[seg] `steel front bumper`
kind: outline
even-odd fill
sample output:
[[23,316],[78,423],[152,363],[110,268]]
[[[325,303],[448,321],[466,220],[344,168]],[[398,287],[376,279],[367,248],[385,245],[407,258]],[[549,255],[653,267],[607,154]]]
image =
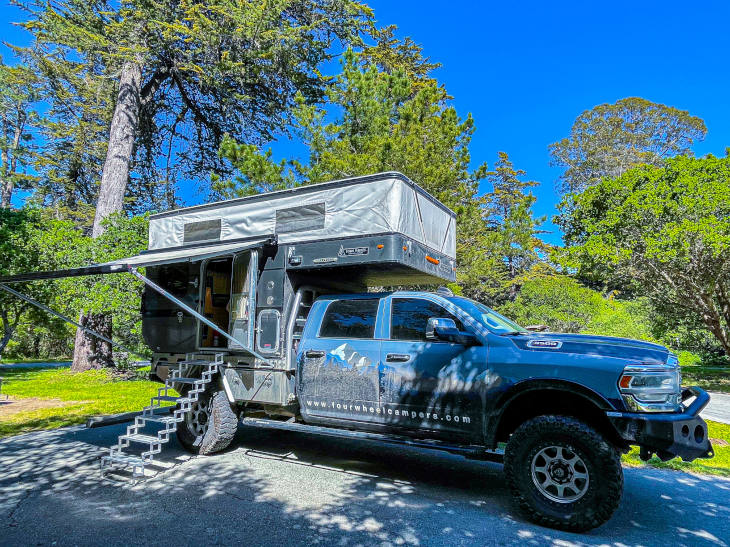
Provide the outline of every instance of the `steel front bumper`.
[[693,397],[696,399],[680,413],[644,413],[606,412],[607,416],[621,437],[629,444],[641,446],[641,458],[647,460],[654,452],[663,462],[678,456],[687,462],[699,458],[711,458],[714,454],[708,435],[707,426],[699,414],[711,399],[706,392],[698,387],[684,388],[682,395],[683,402]]

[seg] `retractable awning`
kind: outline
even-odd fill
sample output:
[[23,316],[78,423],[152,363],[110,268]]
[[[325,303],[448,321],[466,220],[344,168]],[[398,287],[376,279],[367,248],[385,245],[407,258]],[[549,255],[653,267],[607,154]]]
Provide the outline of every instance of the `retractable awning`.
[[223,336],[236,344],[238,351],[243,351],[265,363],[268,359],[225,332],[203,315],[137,271],[137,267],[152,266],[184,262],[192,262],[235,254],[239,252],[275,242],[274,236],[243,241],[155,251],[146,251],[136,256],[84,267],[46,272],[36,272],[7,276],[0,276],[0,290],[13,295],[89,333],[129,352],[135,353],[120,344],[89,328],[83,326],[66,316],[5,285],[5,283],[80,276],[117,273],[129,273],[141,280],[149,287],[156,291],[208,326],[219,331]]
[[127,272],[131,268],[160,265],[183,262],[193,262],[210,258],[234,254],[238,252],[272,242],[274,238],[260,238],[255,240],[242,241],[231,243],[218,243],[210,245],[154,251],[144,251],[136,256],[116,260],[108,262],[81,267],[61,270],[40,272],[33,272],[0,277],[0,283],[9,283],[25,281],[117,273]]

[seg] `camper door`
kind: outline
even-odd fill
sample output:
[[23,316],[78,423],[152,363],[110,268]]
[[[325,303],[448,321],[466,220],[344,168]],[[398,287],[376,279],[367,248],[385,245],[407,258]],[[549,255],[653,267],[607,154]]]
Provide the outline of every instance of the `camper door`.
[[232,286],[232,292],[230,304],[230,334],[242,343],[238,345],[229,340],[229,348],[233,349],[242,347],[247,348],[253,348],[255,327],[254,323],[256,299],[256,288],[258,273],[258,251],[254,251],[240,253],[235,256],[233,261]]

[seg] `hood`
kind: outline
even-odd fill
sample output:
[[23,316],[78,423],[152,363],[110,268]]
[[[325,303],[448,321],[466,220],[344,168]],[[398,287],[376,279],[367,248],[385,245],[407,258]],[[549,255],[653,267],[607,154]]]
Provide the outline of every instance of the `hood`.
[[657,364],[666,363],[669,352],[667,348],[658,344],[630,339],[594,335],[551,333],[530,333],[513,336],[514,343],[523,350],[556,353],[562,353],[608,357],[623,359],[636,363]]

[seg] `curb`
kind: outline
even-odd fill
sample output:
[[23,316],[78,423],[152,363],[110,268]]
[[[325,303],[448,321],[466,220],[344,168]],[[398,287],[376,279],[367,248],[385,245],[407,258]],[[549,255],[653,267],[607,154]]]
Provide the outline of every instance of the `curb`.
[[[143,411],[139,411],[135,412],[130,412],[113,415],[99,416],[94,416],[87,419],[86,424],[86,428],[95,428],[118,424],[130,421],[137,416],[142,415]],[[163,407],[153,410],[153,414],[158,415],[162,415],[167,413],[171,413],[175,406]]]

